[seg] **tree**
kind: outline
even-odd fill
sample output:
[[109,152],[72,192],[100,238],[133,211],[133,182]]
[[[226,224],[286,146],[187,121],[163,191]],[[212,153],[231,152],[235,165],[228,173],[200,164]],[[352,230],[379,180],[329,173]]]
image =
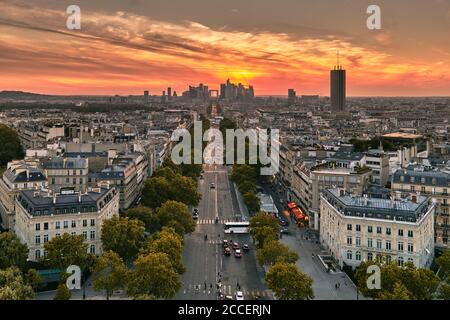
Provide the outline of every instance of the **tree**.
[[174,297],[180,288],[181,286],[180,276],[173,267],[168,254],[159,252],[161,253],[151,253],[139,256],[135,262],[134,268],[130,273],[128,277],[128,285],[127,292],[130,297],[138,297],[142,295],[168,299]]
[[130,219],[134,219],[139,220],[143,222],[145,227],[145,230],[150,233],[154,233],[160,229],[159,222],[156,213],[150,208],[142,206],[137,207],[129,209],[128,210],[124,212],[123,216],[127,217]]
[[15,159],[22,159],[24,155],[21,145],[20,140],[16,131],[6,126],[7,125],[0,124],[0,146],[1,144],[0,153],[0,167],[6,167],[7,163]]
[[450,275],[445,282],[441,283],[441,284],[437,291],[437,297],[440,299],[446,300],[450,300]]
[[11,267],[4,270],[0,270],[0,300],[28,300],[34,298],[34,292],[32,286],[26,282],[19,268],[15,267]]
[[173,266],[179,274],[183,274],[185,272],[185,268],[182,262],[183,240],[181,236],[175,232],[174,228],[168,228],[164,227],[162,231],[157,234],[153,235],[149,242],[145,251],[146,254],[151,253],[156,253],[160,252],[165,253],[168,255]]
[[144,187],[142,195],[142,200],[144,205],[151,208],[156,208],[161,206],[165,202],[170,200],[182,202],[188,205],[197,206],[201,198],[201,195],[198,190],[196,181],[192,178],[183,176],[180,174],[167,167],[157,171],[154,176],[147,180]]
[[393,289],[392,293],[387,291],[383,291],[380,295],[380,300],[411,300],[410,293],[406,287],[400,282],[396,282]]
[[102,229],[101,239],[103,244],[103,249],[106,251],[110,250],[116,253],[127,263],[132,262],[137,256],[139,252],[143,247],[145,243],[145,230],[144,223],[139,220],[131,220],[126,217],[114,217],[104,222]]
[[277,241],[279,237],[279,233],[277,232],[273,229],[267,226],[261,226],[263,227],[259,227],[252,229],[252,235],[257,244],[257,248],[259,249],[263,248],[266,243],[272,241]]
[[172,227],[179,235],[183,236],[186,234],[192,233],[195,229],[195,222],[192,217],[186,205],[180,202],[174,201],[166,201],[160,208],[156,209],[156,213],[161,227]]
[[298,254],[292,250],[287,246],[275,240],[266,241],[261,249],[257,250],[257,260],[260,265],[264,265],[271,266],[278,262],[289,263],[295,264],[299,258]]
[[304,300],[313,299],[314,295],[312,287],[313,279],[304,273],[299,271],[294,264],[284,263],[278,262],[271,267],[265,277],[267,287],[273,291],[278,299],[283,300]]
[[248,192],[244,194],[243,193],[243,198],[246,205],[248,209],[251,213],[258,212],[260,209],[260,201],[256,194],[253,192]]
[[12,232],[5,232],[0,234],[0,269],[6,269],[10,267],[16,266],[22,270],[25,268],[28,256],[28,249],[26,244],[21,243],[20,239]]
[[246,164],[241,164],[237,165],[234,165],[233,168],[231,176],[231,180],[239,185],[243,182],[245,181],[249,181],[255,183],[256,183],[257,179],[257,173],[254,167],[250,165]]
[[71,296],[71,293],[66,284],[59,284],[58,286],[54,297],[53,300],[70,300]]
[[428,269],[422,269],[424,268],[417,269],[413,267],[405,270],[401,270],[405,273],[403,276],[403,283],[410,292],[413,299],[418,300],[432,300],[434,295],[439,287],[439,279],[434,273],[434,272]]
[[43,284],[43,279],[35,269],[30,269],[24,274],[24,278],[27,284],[28,283],[32,287],[34,291],[37,291]]
[[245,194],[250,192],[255,194],[256,192],[256,184],[253,182],[248,180],[244,180],[240,185],[239,183],[239,190],[241,194]]
[[94,279],[93,283],[95,290],[106,290],[107,299],[108,301],[114,290],[125,288],[126,282],[127,269],[121,257],[116,253],[112,251],[106,251],[102,256],[97,259],[92,269]]
[[373,261],[364,261],[356,268],[355,275],[356,283],[359,291],[366,297],[377,298],[380,290],[372,290],[368,289],[367,282],[369,275],[367,272],[368,267],[377,264]]
[[278,221],[272,216],[268,214],[263,212],[260,212],[250,219],[250,229],[254,229],[253,228],[266,226],[271,228],[275,230],[278,233],[280,231],[280,227]]
[[84,237],[81,235],[71,235],[66,233],[61,236],[55,237],[45,244],[44,246],[47,253],[46,263],[51,267],[64,271],[71,265],[76,265],[83,269],[88,266],[90,259],[90,254],[87,253],[88,245],[84,241]]
[[450,251],[445,251],[440,257],[436,259],[436,261],[440,268],[440,274],[441,274],[443,278],[445,278],[450,275]]

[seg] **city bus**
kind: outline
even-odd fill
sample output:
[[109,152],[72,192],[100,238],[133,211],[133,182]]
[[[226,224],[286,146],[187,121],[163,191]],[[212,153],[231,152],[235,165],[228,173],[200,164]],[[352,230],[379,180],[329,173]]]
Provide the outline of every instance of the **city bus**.
[[229,222],[225,223],[224,228],[224,233],[229,234],[242,234],[249,233],[249,228],[250,222],[246,221],[247,222]]

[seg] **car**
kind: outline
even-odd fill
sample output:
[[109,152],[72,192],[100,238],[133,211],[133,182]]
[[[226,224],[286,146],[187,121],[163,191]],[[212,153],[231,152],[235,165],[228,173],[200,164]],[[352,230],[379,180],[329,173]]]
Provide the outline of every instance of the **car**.
[[193,213],[192,219],[193,218],[195,220],[197,220],[199,217],[198,213]]
[[243,246],[243,250],[245,251],[249,251],[250,249],[248,244],[244,244]]
[[211,183],[210,186],[211,189],[215,189],[216,185],[215,187],[215,183]]
[[234,250],[238,250],[240,247],[239,243],[235,242],[234,242],[232,246]]
[[198,215],[198,208],[194,208],[193,213],[197,213]]
[[228,248],[229,246],[229,241],[225,239],[224,239],[222,243],[224,248]]
[[287,221],[280,218],[279,219],[279,224],[284,227],[289,225],[289,223]]
[[285,228],[282,228],[280,231],[281,234],[286,234],[286,235],[290,234],[290,233],[289,229]]
[[244,296],[242,291],[237,291],[235,295],[236,300],[244,300]]
[[203,174],[200,174],[200,180],[203,180],[204,178]]
[[226,256],[230,256],[231,255],[231,251],[229,247],[225,247],[227,248],[224,248],[224,255]]
[[241,250],[237,249],[234,254],[236,258],[241,258],[242,257],[242,253]]

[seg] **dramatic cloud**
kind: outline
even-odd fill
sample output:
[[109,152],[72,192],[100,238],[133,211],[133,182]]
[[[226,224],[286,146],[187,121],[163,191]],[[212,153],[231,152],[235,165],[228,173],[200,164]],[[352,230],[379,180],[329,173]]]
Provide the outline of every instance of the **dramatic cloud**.
[[[181,92],[190,84],[205,83],[214,88],[228,78],[234,81],[254,85],[258,94],[285,94],[288,88],[297,88],[300,93],[328,94],[329,71],[336,63],[336,52],[340,53],[340,63],[348,70],[349,94],[354,95],[416,95],[440,95],[449,94],[450,80],[449,56],[444,56],[445,61],[410,61],[386,53],[375,47],[358,43],[348,36],[344,39],[328,34],[312,38],[293,37],[289,34],[269,31],[247,32],[216,29],[191,21],[167,22],[121,11],[110,14],[102,12],[82,11],[82,31],[70,31],[65,28],[66,16],[64,11],[41,7],[38,12],[32,6],[15,1],[7,1],[2,6],[0,17],[0,63],[2,74],[0,81],[0,90],[23,90],[48,93],[121,94],[141,93],[145,88],[157,94],[169,85]],[[375,37],[381,47],[389,45],[392,40],[389,33],[383,31]]]

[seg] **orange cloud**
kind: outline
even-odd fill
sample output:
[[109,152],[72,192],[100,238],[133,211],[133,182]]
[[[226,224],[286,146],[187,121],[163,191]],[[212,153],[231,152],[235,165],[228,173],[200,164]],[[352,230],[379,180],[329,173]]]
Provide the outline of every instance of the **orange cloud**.
[[[328,95],[329,71],[336,62],[336,50],[340,51],[341,63],[348,71],[349,95],[378,95],[391,94],[393,88],[399,88],[399,95],[417,94],[432,95],[450,94],[450,63],[418,61],[408,62],[377,49],[356,44],[350,39],[339,39],[331,37],[297,39],[287,34],[268,32],[248,32],[215,30],[195,22],[187,21],[177,24],[154,20],[147,17],[121,12],[110,15],[98,12],[82,12],[82,31],[68,31],[65,27],[65,12],[47,9],[36,14],[31,6],[22,6],[6,3],[0,15],[0,64],[2,71],[0,89],[8,89],[67,94],[123,94],[140,93],[145,89],[150,89],[152,93],[158,93],[169,85],[181,92],[190,84],[202,82],[217,88],[219,83],[229,78],[234,81],[254,85],[257,94],[285,94],[288,88],[297,88],[300,93],[314,93]],[[385,45],[391,40],[388,33],[380,33],[376,40]]]

